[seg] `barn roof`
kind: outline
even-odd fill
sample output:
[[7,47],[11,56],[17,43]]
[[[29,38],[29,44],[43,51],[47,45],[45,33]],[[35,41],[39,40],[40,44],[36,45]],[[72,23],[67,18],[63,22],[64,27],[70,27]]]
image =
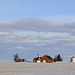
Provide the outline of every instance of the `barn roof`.
[[54,59],[48,55],[43,55],[49,59]]

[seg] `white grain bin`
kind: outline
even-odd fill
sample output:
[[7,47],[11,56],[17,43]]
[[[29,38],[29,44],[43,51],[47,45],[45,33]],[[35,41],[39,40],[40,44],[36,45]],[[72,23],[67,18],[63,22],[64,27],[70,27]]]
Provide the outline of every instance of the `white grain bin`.
[[75,56],[71,57],[71,62],[75,62],[75,57],[73,57]]

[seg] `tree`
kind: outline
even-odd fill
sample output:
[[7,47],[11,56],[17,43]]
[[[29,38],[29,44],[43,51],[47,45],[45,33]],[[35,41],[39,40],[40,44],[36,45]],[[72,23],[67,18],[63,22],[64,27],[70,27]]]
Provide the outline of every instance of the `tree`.
[[56,57],[55,55],[54,62],[59,61],[63,61],[62,57],[61,57],[59,53]]
[[39,57],[37,57],[33,59],[33,62],[37,62],[38,59],[39,61]]
[[16,63],[19,59],[19,58],[18,54],[15,54],[14,56],[13,54],[14,60]]
[[16,55],[13,55],[15,63],[16,62],[24,62],[26,60],[24,59],[19,58],[18,54],[14,54]]

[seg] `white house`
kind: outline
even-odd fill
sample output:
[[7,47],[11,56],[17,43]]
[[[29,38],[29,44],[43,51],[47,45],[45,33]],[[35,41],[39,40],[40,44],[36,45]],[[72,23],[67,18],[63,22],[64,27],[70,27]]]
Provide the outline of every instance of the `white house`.
[[71,62],[75,62],[75,57],[73,57],[75,56],[71,57]]

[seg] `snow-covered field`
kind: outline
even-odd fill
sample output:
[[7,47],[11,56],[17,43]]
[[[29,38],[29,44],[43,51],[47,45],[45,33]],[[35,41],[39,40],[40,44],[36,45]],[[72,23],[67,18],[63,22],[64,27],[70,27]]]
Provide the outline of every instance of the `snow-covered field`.
[[0,61],[0,75],[75,75],[75,63],[66,62],[62,62],[60,63],[61,62],[55,63],[32,63],[22,62],[18,62],[4,61]]

